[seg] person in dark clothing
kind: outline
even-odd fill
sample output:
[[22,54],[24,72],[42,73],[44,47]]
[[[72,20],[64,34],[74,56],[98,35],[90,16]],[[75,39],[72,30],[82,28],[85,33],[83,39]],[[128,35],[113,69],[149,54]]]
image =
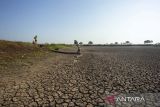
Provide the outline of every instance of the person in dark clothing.
[[74,40],[74,44],[76,45],[78,49],[77,50],[77,54],[80,54],[80,48],[79,44],[77,40]]

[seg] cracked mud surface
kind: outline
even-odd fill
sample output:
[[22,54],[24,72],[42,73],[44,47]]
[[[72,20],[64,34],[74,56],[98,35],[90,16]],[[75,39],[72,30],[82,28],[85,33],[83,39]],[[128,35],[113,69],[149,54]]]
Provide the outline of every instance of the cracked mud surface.
[[[28,68],[29,73],[23,76],[23,79],[18,78],[14,77],[10,78],[2,78],[0,82],[0,106],[9,107],[22,107],[26,106],[35,107],[39,106],[40,107],[90,107],[98,106],[105,107],[112,107],[112,105],[107,104],[105,100],[106,96],[112,93],[156,93],[155,95],[159,95],[160,89],[160,48],[148,47],[83,47],[81,55],[54,54],[44,60],[37,63]],[[150,107],[160,106],[160,98],[151,95],[147,101],[137,105],[135,103],[129,104],[117,104],[117,107],[141,107],[145,106]]]

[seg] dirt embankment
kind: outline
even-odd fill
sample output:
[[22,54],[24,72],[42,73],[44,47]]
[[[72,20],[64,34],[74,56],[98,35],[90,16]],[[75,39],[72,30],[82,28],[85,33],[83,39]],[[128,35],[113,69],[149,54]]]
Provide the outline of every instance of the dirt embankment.
[[32,43],[22,42],[16,42],[0,40],[0,79],[7,78],[11,79],[12,77],[17,78],[17,77],[21,77],[25,74],[28,73],[30,68],[41,61],[42,61],[48,58],[49,57],[54,57],[53,52],[51,52],[47,46],[45,46],[41,47],[37,45],[33,45]]
[[[60,44],[49,44],[41,46],[39,45],[35,45],[31,43],[25,42],[17,42],[0,40],[0,75],[1,81],[0,85],[2,85],[2,83],[9,84],[6,82],[15,80],[20,81],[24,79],[28,78],[33,75],[34,68],[35,69],[37,69],[37,71],[42,71],[40,66],[47,66],[47,63],[50,62],[54,64],[54,62],[56,63],[57,61],[61,61],[64,56],[64,55],[59,54],[52,51],[50,50],[57,49],[57,47],[59,51],[75,51],[77,50],[70,45]],[[70,55],[73,56],[75,55]],[[51,62],[52,60],[53,62]]]

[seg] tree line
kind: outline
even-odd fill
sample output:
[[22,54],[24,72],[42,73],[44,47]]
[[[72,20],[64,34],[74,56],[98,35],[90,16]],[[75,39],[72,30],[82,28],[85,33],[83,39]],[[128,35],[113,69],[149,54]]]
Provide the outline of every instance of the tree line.
[[[110,43],[110,45],[130,45],[135,44],[130,42],[131,41],[126,41],[122,43],[114,42],[115,43]],[[145,39],[144,44],[153,44],[153,40],[146,40]],[[93,45],[93,42],[91,41],[89,41],[88,44],[85,45]],[[79,45],[83,45],[83,42],[79,42]],[[156,43],[156,45],[160,45],[160,43]],[[75,41],[77,41],[76,39]],[[107,42],[106,44],[108,44]]]

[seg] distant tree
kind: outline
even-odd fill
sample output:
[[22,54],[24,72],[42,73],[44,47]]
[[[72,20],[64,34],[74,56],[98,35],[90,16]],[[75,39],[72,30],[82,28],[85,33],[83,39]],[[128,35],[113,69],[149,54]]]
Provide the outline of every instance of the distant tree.
[[115,42],[115,45],[118,45],[118,42]]
[[36,34],[34,38],[35,42],[37,42],[37,36]]
[[156,45],[160,45],[159,41],[157,44],[156,42]]
[[149,44],[154,42],[151,40],[146,40],[145,39],[144,44]]
[[37,35],[34,36],[33,44],[37,44]]
[[90,41],[89,40],[88,45],[92,45],[93,43],[94,42]]
[[124,43],[129,44],[130,44],[130,41],[127,41]]
[[77,45],[78,45],[78,41],[76,40],[74,40],[74,44]]
[[160,43],[159,42],[154,45],[156,46],[160,46]]
[[82,43],[84,42],[79,42],[80,45],[84,44]]

